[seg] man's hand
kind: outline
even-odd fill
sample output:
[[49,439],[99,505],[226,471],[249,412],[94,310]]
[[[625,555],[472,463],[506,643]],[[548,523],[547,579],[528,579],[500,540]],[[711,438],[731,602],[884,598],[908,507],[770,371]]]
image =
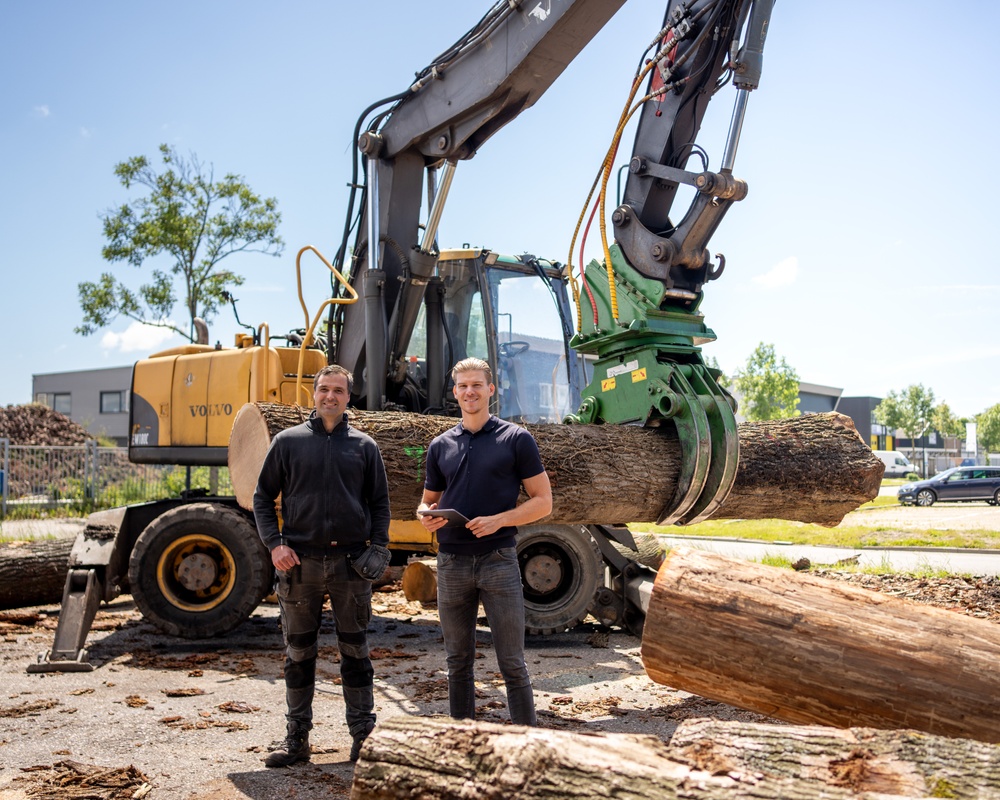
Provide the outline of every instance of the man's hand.
[[271,551],[271,559],[275,568],[279,570],[286,571],[301,563],[299,558],[293,549],[285,545],[280,545]]
[[502,515],[493,515],[473,518],[466,526],[477,538],[485,537],[494,533],[504,526]]
[[[421,523],[428,531],[433,532],[448,524],[448,520],[442,517],[438,517],[427,514],[418,514],[417,516]],[[426,503],[421,503],[417,510],[419,511],[428,510],[432,510],[438,508],[437,502],[428,504]]]

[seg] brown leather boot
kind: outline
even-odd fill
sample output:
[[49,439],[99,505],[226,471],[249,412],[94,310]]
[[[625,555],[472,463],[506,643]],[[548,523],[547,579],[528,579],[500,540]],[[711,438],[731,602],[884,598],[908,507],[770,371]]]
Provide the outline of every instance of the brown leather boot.
[[289,722],[287,726],[287,733],[283,749],[276,750],[267,756],[264,762],[266,767],[286,767],[299,762],[309,762],[311,758],[311,751],[309,741],[309,731],[307,727],[298,722]]

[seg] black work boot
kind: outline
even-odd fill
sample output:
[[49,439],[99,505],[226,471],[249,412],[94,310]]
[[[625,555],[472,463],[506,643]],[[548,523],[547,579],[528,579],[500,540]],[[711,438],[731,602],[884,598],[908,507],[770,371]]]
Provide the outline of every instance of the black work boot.
[[350,762],[356,762],[359,758],[361,749],[365,741],[371,733],[374,728],[374,721],[370,726],[363,730],[353,735],[353,741],[349,757]]
[[287,727],[287,733],[283,749],[276,750],[267,756],[264,762],[266,767],[285,767],[300,762],[309,762],[311,758],[308,727],[298,722],[288,722]]

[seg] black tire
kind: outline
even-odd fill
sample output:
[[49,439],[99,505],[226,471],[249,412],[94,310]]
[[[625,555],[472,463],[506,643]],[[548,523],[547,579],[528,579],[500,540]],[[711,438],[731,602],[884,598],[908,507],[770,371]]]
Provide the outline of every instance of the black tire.
[[164,633],[193,639],[214,637],[227,633],[245,621],[271,589],[273,570],[268,553],[250,520],[238,510],[218,503],[196,503],[177,507],[159,516],[142,531],[131,553],[128,574],[132,595],[143,616]]
[[1000,506],[1000,489],[997,489],[993,497],[991,505]]
[[525,627],[528,634],[546,634],[564,631],[582,622],[590,611],[596,592],[603,582],[603,569],[599,549],[588,532],[579,526],[542,525],[520,527],[517,539],[517,548],[525,600]]
[[933,505],[937,498],[934,492],[929,489],[923,489],[917,492],[915,501],[916,505],[922,507],[929,507]]

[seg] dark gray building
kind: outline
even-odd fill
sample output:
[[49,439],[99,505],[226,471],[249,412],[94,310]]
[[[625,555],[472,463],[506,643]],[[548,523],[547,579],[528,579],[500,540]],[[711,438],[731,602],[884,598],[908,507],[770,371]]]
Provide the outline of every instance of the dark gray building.
[[129,393],[131,384],[132,366],[116,367],[32,375],[32,397],[34,401],[63,414],[82,426],[95,437],[103,437],[113,441],[120,446],[127,446],[129,418]]
[[799,382],[799,401],[798,410],[803,414],[832,412],[838,410],[838,402],[841,398],[842,389],[838,388],[808,383]]
[[874,418],[874,410],[881,403],[882,398],[866,396],[857,397],[842,397],[836,410],[852,419],[862,439],[874,450],[892,450],[897,449],[895,441],[891,431],[876,422]]

